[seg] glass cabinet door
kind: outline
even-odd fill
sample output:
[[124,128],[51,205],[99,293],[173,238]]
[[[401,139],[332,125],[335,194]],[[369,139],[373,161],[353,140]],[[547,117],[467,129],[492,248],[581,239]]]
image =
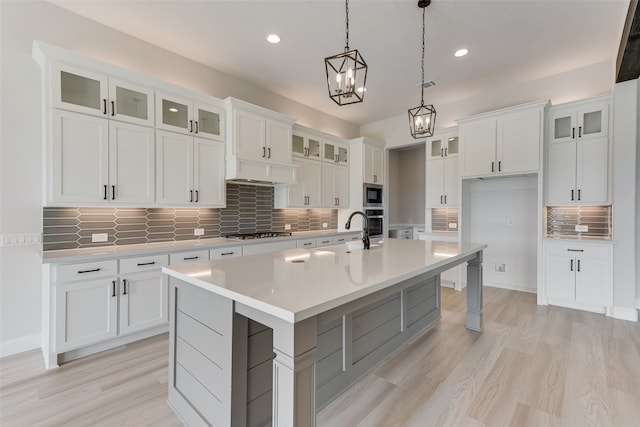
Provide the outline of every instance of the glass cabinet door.
[[608,131],[608,106],[603,103],[597,103],[597,104],[586,106],[582,108],[578,111],[578,138],[584,138],[607,136]]
[[325,142],[324,145],[324,153],[323,160],[333,162],[337,161],[335,156],[337,155],[335,145],[330,143]]
[[201,137],[213,139],[221,139],[224,137],[223,133],[221,115],[222,117],[221,111],[212,106],[208,106],[194,105],[195,114],[194,133]]
[[109,109],[109,117],[116,119],[139,124],[153,125],[154,121],[153,112],[153,91],[143,87],[117,81],[113,79],[109,81],[109,92],[110,96]]
[[305,157],[306,156],[306,152],[304,144],[304,137],[299,135],[293,134],[292,135],[292,154],[295,156],[301,157]]
[[438,138],[432,139],[427,140],[427,151],[429,158],[440,158],[444,156],[444,150],[442,142],[442,138]]
[[158,113],[156,119],[156,126],[163,129],[185,133],[190,133],[193,126],[193,122],[190,118],[190,105],[189,101],[177,97],[165,96],[157,93],[156,101],[157,105],[156,110]]
[[308,144],[307,157],[318,160],[320,159],[321,143],[320,141],[312,138],[308,138]]
[[344,147],[338,147],[338,163],[346,165],[348,165],[349,160],[348,155],[348,148]]
[[445,149],[445,153],[444,153],[446,157],[451,157],[457,155],[459,152],[458,136],[451,136],[446,138],[447,142]]
[[556,111],[549,112],[549,121],[550,125],[549,130],[550,133],[549,138],[549,142],[565,142],[573,140],[577,137],[576,120],[575,110],[560,110]]
[[107,112],[107,95],[108,91],[107,78],[104,76],[80,69],[68,66],[55,65],[53,74],[54,96],[54,105],[59,108],[95,115],[106,116]]

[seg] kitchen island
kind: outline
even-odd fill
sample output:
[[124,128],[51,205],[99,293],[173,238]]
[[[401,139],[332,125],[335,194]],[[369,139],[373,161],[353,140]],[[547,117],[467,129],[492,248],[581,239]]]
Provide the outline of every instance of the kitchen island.
[[[316,407],[325,404],[395,350],[440,319],[440,273],[456,265],[468,262],[467,329],[482,331],[482,252],[486,245],[387,239],[382,243],[372,242],[371,250],[351,249],[344,245],[309,250],[297,249],[245,257],[162,268],[170,279],[170,332],[169,403],[186,425],[219,425],[226,426],[263,425],[271,420],[273,426],[314,426]],[[254,339],[256,331],[267,332]]]

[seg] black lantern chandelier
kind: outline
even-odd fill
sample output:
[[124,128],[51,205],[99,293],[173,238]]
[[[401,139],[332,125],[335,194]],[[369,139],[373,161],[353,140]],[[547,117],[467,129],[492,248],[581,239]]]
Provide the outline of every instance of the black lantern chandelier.
[[418,7],[422,8],[422,77],[420,87],[421,85],[421,102],[420,106],[408,110],[411,134],[415,139],[432,136],[435,128],[436,111],[433,105],[424,105],[424,93],[425,83],[424,79],[425,35],[425,10],[432,0],[418,0]]
[[346,0],[346,35],[344,52],[330,57],[325,58],[325,62],[328,90],[330,98],[340,106],[350,104],[362,102],[366,91],[367,64],[357,49],[349,51],[349,15],[348,0]]

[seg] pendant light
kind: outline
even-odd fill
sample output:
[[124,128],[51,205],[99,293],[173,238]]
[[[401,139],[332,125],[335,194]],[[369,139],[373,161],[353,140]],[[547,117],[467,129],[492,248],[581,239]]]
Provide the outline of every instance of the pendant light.
[[421,102],[420,106],[408,110],[411,134],[415,139],[432,136],[435,128],[436,111],[433,105],[424,105],[424,93],[425,83],[424,79],[425,33],[425,10],[432,0],[418,0],[418,7],[422,8],[422,77],[420,87],[421,85]]
[[346,0],[346,35],[344,52],[330,57],[325,58],[325,62],[328,90],[330,98],[340,106],[350,104],[362,102],[366,91],[367,64],[357,49],[349,50],[349,13],[348,0]]

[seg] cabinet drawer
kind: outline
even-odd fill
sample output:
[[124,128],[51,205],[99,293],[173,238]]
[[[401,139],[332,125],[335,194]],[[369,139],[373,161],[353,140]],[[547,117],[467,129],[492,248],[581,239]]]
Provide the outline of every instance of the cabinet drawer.
[[311,238],[313,239],[301,239],[297,241],[297,247],[300,248],[307,248],[305,249],[313,248],[317,247],[316,238]]
[[168,264],[168,254],[160,254],[158,255],[154,255],[131,258],[120,259],[120,274],[124,274],[148,271],[161,269],[164,266]]
[[[340,236],[334,236],[332,240],[333,240],[333,244],[336,245],[343,244],[350,240],[349,237],[351,237],[346,235],[342,235]],[[360,238],[356,236],[357,237],[356,241],[357,240]]]
[[609,245],[588,245],[564,243],[557,243],[547,243],[546,248],[546,254],[556,256],[567,256],[571,257],[574,256],[580,258],[594,258],[608,260],[611,252],[611,249]]
[[210,249],[209,254],[210,260],[224,259],[233,257],[242,256],[243,252],[242,251],[242,246],[236,246],[232,247],[227,247],[215,249]]
[[192,262],[205,261],[209,260],[209,250],[199,250],[197,251],[182,252],[176,253],[171,253],[169,256],[169,264],[173,265],[188,262]]
[[56,266],[54,269],[53,281],[58,283],[63,282],[91,279],[102,277],[117,275],[117,259],[110,260],[82,263]]
[[319,247],[328,246],[333,245],[333,238],[331,237],[323,237],[321,238],[317,238],[316,241],[316,246]]
[[359,233],[354,233],[356,234],[352,234],[348,235],[347,239],[350,241],[357,241],[361,240],[361,234]]

